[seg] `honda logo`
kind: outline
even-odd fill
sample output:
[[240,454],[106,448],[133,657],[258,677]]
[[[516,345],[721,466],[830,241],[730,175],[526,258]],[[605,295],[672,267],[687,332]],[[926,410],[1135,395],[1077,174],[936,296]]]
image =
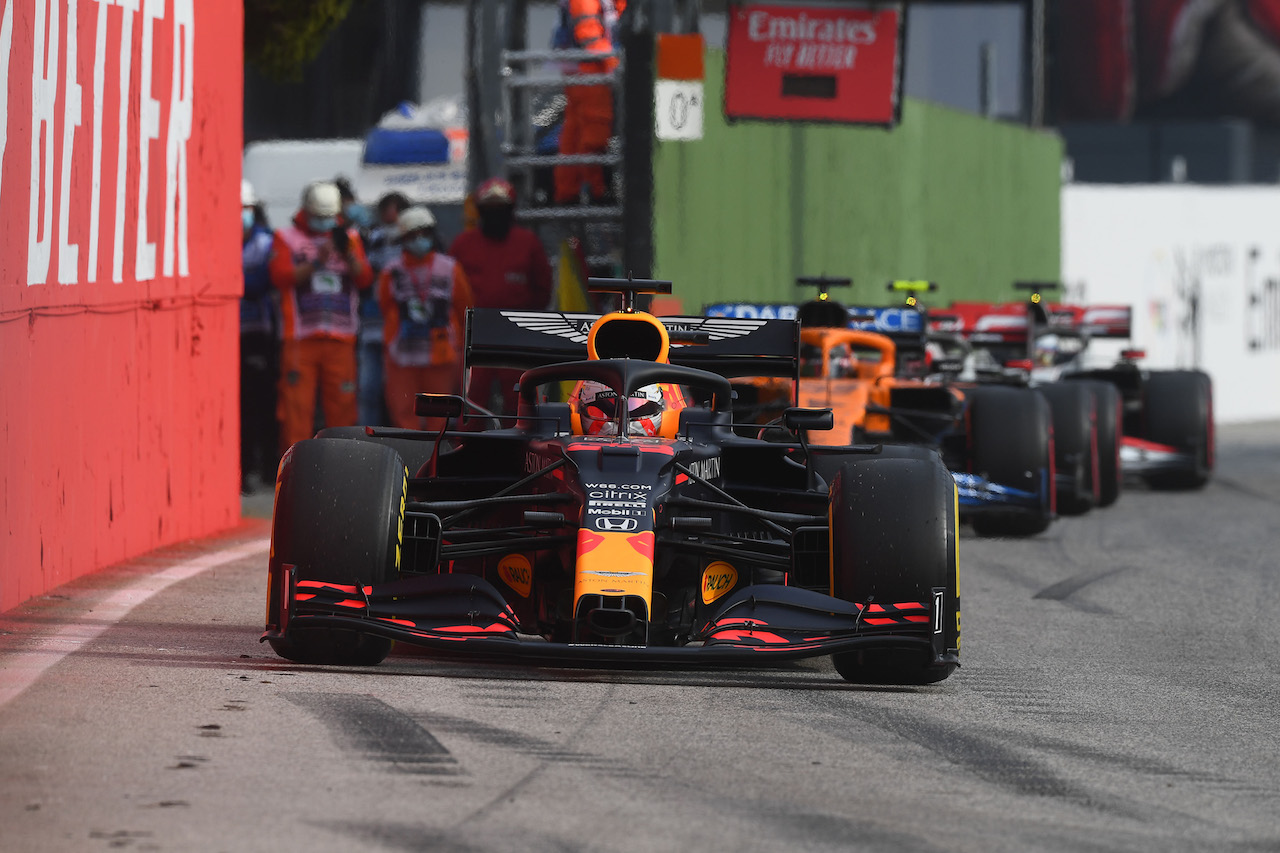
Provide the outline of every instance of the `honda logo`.
[[595,526],[597,530],[607,532],[631,532],[636,530],[638,526],[638,521],[634,518],[599,517],[595,519]]

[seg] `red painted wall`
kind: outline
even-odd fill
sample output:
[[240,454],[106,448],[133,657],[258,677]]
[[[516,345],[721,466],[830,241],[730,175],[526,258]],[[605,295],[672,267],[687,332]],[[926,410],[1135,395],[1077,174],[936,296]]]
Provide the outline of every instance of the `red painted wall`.
[[0,295],[0,611],[87,572],[156,547],[231,526],[239,521],[238,478],[238,188],[242,126],[242,4],[220,0],[0,0]]

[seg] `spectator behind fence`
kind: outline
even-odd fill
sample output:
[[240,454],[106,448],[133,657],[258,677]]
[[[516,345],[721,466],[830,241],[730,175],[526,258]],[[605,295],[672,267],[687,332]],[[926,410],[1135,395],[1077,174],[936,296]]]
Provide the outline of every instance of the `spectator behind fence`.
[[384,320],[386,398],[391,421],[395,427],[439,429],[438,419],[418,419],[414,410],[416,393],[455,394],[461,389],[462,354],[466,309],[472,305],[472,292],[462,267],[453,258],[437,250],[436,219],[426,206],[411,206],[398,219],[400,253],[389,262],[379,276],[377,289]]
[[277,231],[270,263],[271,280],[282,295],[282,337],[278,411],[281,427],[281,443],[284,448],[312,435],[318,389],[326,427],[355,425],[357,419],[355,341],[358,327],[357,292],[369,287],[374,278],[357,231],[340,224],[341,202],[339,190],[332,182],[314,182],[304,190],[302,207],[290,225]]
[[[480,184],[475,193],[479,228],[465,231],[454,240],[450,252],[463,268],[470,283],[476,307],[518,310],[545,310],[549,305],[552,289],[552,273],[546,254],[538,238],[531,230],[515,224],[515,191],[510,183],[499,178],[492,178]],[[521,372],[512,369],[472,368],[468,393],[471,400],[491,411],[516,412],[516,398],[514,388]]]
[[279,452],[279,438],[276,414],[276,384],[278,376],[279,324],[268,267],[273,241],[273,236],[253,187],[248,181],[242,181],[242,264],[244,280],[244,294],[240,302],[240,386],[241,491],[248,495],[260,485],[274,484]]
[[[358,376],[358,423],[365,425],[381,425],[390,423],[385,403],[384,352],[383,319],[375,287],[361,294],[359,306],[360,324],[357,348]],[[400,213],[410,206],[408,199],[399,192],[391,192],[379,199],[376,208],[376,221],[368,233],[367,247],[369,260],[376,278],[390,261],[400,254],[398,220]]]

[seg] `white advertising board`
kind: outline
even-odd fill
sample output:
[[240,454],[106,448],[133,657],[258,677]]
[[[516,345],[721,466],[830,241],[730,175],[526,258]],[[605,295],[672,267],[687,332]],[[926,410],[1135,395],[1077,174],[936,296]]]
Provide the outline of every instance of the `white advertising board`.
[[[1219,423],[1280,419],[1280,187],[1217,188],[1182,185],[1067,185],[1062,191],[1062,269],[1069,302],[1132,304],[1133,308],[1133,345],[1146,351],[1145,365],[1155,368],[1201,368],[1213,376],[1216,416]],[[1118,352],[1119,343],[1094,342],[1095,356]]]
[[395,165],[361,165],[356,182],[356,193],[360,199],[373,203],[388,192],[398,191],[415,203],[462,203],[467,191],[467,167],[465,161],[458,163]]
[[700,140],[703,136],[703,120],[704,98],[702,81],[681,81],[660,79],[655,82],[655,136],[661,140]]

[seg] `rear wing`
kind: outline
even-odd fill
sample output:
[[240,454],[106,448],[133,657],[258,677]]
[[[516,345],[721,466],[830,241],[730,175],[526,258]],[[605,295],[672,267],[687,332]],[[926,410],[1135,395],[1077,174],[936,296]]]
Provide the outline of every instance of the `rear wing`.
[[1095,338],[1129,339],[1132,335],[1132,308],[1128,305],[1049,305],[1051,319],[1056,316],[1070,314],[1072,327],[1082,334]]
[[[845,306],[849,315],[847,328],[878,332],[893,337],[901,337],[918,340],[925,331],[924,318],[917,309],[907,306]],[[798,306],[794,304],[774,303],[718,303],[705,306],[704,313],[711,317],[720,317],[740,319],[771,318],[793,319],[797,317]]]
[[[983,302],[954,302],[948,309],[929,313],[930,330],[956,333],[975,345],[1026,344],[1028,331],[1028,311],[1026,302],[995,303]],[[1043,308],[1048,323],[1036,329],[1038,334],[1053,333],[1072,334],[1090,338],[1128,339],[1131,335],[1132,321],[1131,307],[1126,305],[1089,305],[1045,304]]]
[[[795,378],[798,372],[799,326],[795,319],[666,316],[658,317],[671,335],[670,363],[711,371],[723,376],[765,376]],[[474,308],[468,311],[465,358],[467,367],[488,366],[527,369],[560,362],[587,359],[587,340],[592,326],[601,315],[592,313],[548,312]]]

